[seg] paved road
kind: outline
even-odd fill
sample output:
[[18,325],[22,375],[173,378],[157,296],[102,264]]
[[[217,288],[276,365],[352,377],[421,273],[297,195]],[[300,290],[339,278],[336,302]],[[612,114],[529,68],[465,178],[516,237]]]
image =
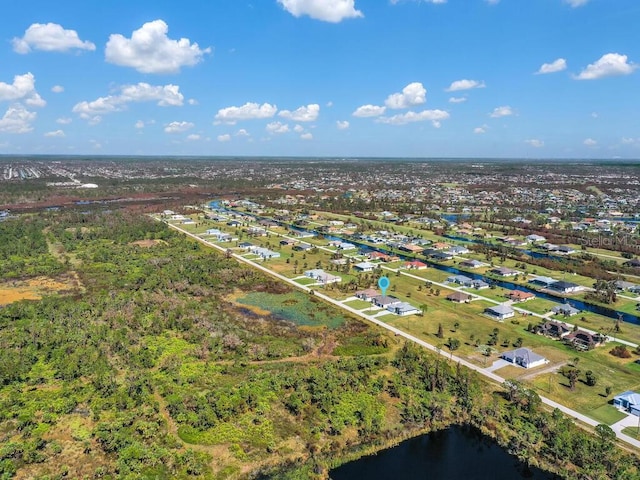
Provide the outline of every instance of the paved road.
[[[459,357],[446,352],[441,349],[397,328],[387,324],[380,320],[342,303],[320,292],[314,291],[314,295],[330,303],[393,333],[408,340],[464,366],[500,384],[505,383],[505,378],[467,361]],[[253,261],[232,252],[232,257],[243,263],[247,264],[302,290],[308,292],[313,289],[300,284]],[[552,408],[557,408],[565,414],[590,426],[595,427],[600,423],[578,412],[540,395],[541,402]],[[177,226],[167,223],[169,227],[174,229],[206,245],[218,249],[224,253],[227,249],[208,241]],[[640,450],[640,442],[614,429],[618,439]]]

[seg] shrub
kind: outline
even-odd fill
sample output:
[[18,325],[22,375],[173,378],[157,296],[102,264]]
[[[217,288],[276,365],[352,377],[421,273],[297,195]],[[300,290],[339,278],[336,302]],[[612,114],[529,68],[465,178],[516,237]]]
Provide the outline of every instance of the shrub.
[[632,355],[630,351],[628,350],[626,346],[622,345],[619,345],[610,350],[610,354],[617,357],[622,358],[630,358]]

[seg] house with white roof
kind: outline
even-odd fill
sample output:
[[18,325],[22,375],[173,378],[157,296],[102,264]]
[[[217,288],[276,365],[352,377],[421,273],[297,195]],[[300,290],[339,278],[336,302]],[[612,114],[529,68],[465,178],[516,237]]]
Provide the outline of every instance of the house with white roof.
[[539,355],[527,348],[519,348],[514,350],[505,352],[501,354],[501,358],[511,363],[528,369],[543,365],[549,362],[546,358]]
[[637,416],[640,416],[640,394],[633,391],[626,391],[614,397],[613,401],[613,405],[620,410],[625,411]]

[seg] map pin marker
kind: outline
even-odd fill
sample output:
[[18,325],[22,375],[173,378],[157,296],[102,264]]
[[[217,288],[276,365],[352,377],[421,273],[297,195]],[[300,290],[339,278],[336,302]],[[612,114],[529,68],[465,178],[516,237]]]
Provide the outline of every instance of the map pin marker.
[[388,278],[383,276],[378,281],[378,285],[382,292],[382,296],[386,296],[386,292],[390,285],[390,282]]

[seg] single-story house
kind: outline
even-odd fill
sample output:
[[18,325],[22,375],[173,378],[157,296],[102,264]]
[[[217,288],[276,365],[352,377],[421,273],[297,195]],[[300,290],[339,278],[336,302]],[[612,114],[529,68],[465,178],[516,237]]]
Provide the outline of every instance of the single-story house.
[[368,256],[370,260],[379,260],[383,262],[389,262],[394,261],[398,258],[381,252],[375,251],[374,252],[370,252],[367,256]]
[[640,268],[640,259],[636,258],[635,258],[623,263],[624,266],[636,268]]
[[526,240],[530,242],[544,242],[546,241],[546,237],[534,234],[533,234],[526,236]]
[[563,338],[573,331],[571,327],[563,323],[554,321],[547,321],[535,328],[536,333],[553,338]]
[[357,248],[354,244],[346,242],[340,242],[337,246],[338,249],[341,250],[352,250]]
[[469,249],[465,247],[461,246],[453,246],[446,252],[452,255],[461,255],[469,253]]
[[262,227],[252,226],[247,229],[247,233],[250,235],[259,236],[266,236],[267,234],[266,230]]
[[469,268],[473,269],[482,267],[487,265],[487,264],[474,259],[472,260],[465,260],[459,263],[460,266],[464,268]]
[[626,391],[614,397],[613,401],[613,405],[620,410],[623,410],[640,417],[640,394],[633,391]]
[[560,314],[566,316],[572,316],[577,314],[580,313],[580,310],[568,304],[561,304],[563,305],[558,305],[554,307],[553,307],[551,311],[555,314]]
[[379,307],[386,308],[391,305],[403,303],[397,298],[389,295],[378,295],[372,298],[373,304]]
[[446,243],[442,242],[437,242],[433,244],[432,245],[431,247],[436,250],[442,250],[450,248],[450,245]]
[[417,314],[421,314],[421,310],[408,303],[404,302],[401,302],[396,304],[391,304],[386,307],[387,310],[397,315],[402,316]]
[[446,299],[453,302],[458,303],[467,303],[471,301],[472,296],[468,294],[461,292],[453,292],[453,293],[447,296]]
[[261,258],[266,259],[278,258],[282,255],[278,252],[272,251],[266,248],[262,248],[259,247],[252,250],[255,254],[260,256]]
[[584,290],[585,287],[574,283],[563,281],[557,281],[550,285],[550,289],[563,293],[573,293]]
[[336,258],[338,259],[334,259],[330,260],[330,263],[334,265],[338,265],[342,266],[347,264],[348,262],[349,261],[345,258]]
[[400,250],[405,251],[411,253],[419,253],[423,251],[424,249],[423,247],[413,244],[404,244],[399,247]]
[[249,242],[242,242],[237,245],[241,248],[245,249],[249,249],[254,246],[253,245],[253,244]]
[[527,348],[519,348],[514,350],[505,352],[501,354],[501,358],[515,365],[517,365],[527,369],[537,367],[545,364],[549,362],[546,358],[539,355]]
[[430,257],[436,260],[445,261],[453,259],[453,255],[447,252],[439,252],[439,251],[430,255]]
[[308,244],[298,244],[294,246],[293,246],[292,250],[297,251],[307,251],[313,248],[314,247]]
[[534,294],[529,292],[518,290],[512,290],[507,296],[508,298],[514,302],[522,302],[536,298]]
[[471,283],[471,287],[472,287],[477,290],[480,290],[490,288],[490,285],[486,282],[482,280],[473,280]]
[[510,306],[503,304],[499,304],[494,306],[488,307],[484,311],[484,313],[493,317],[499,320],[502,320],[513,317],[515,316],[515,312]]
[[452,283],[453,283],[465,286],[470,286],[474,280],[464,275],[454,275],[447,278],[447,282]]
[[315,269],[309,270],[304,272],[304,275],[309,278],[316,280],[319,284],[325,285],[333,283],[338,283],[342,281],[341,277],[327,273],[322,269]]
[[561,245],[557,247],[556,252],[562,254],[571,254],[576,252],[577,251],[573,248],[569,246],[565,245]]
[[529,283],[546,288],[548,288],[553,284],[557,282],[557,280],[550,277],[542,276],[536,276],[530,280],[529,279]]
[[372,263],[368,262],[359,262],[361,263],[354,264],[353,267],[356,271],[361,272],[369,272],[373,271],[376,267],[376,265]]
[[615,282],[615,286],[618,291],[625,291],[636,292],[640,289],[640,285],[639,285],[629,282],[621,280],[616,280]]
[[573,331],[564,337],[566,342],[581,350],[590,350],[605,343],[607,337],[596,333],[592,333],[577,329],[579,330]]
[[235,220],[231,220],[227,222],[227,225],[233,227],[237,227],[242,225],[242,222]]
[[296,244],[297,243],[295,240],[289,239],[284,239],[280,241],[279,244],[283,246],[292,246]]
[[498,267],[491,270],[489,271],[492,273],[500,276],[507,277],[514,276],[522,273],[522,272],[512,269],[505,267]]
[[428,265],[422,262],[417,260],[413,260],[413,261],[408,262],[405,264],[405,268],[410,269],[415,269],[420,270],[428,268]]
[[355,296],[358,298],[365,301],[372,301],[373,298],[379,296],[380,292],[374,289],[368,289],[363,290],[355,292]]

